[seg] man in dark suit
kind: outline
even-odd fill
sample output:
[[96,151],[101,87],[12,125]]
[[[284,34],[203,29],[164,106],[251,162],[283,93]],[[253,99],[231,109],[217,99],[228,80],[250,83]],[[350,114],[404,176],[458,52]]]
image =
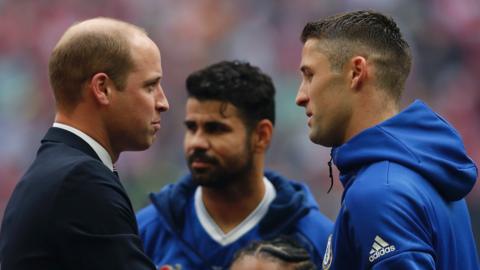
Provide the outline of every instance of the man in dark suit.
[[53,127],[49,129],[43,140],[35,160],[18,184],[7,206],[0,234],[0,261],[2,270],[21,269],[155,269],[143,252],[131,203],[112,166],[122,151],[147,149],[153,142],[160,125],[160,112],[168,110],[168,102],[161,87],[162,69],[159,49],[143,30],[131,24],[108,18],[94,18],[74,25],[67,30],[55,47],[49,60],[49,75],[55,98],[57,110]]

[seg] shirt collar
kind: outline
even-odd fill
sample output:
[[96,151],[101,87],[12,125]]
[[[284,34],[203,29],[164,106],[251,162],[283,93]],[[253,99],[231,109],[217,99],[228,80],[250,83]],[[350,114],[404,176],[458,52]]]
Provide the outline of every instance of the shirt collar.
[[81,138],[93,149],[100,159],[104,165],[108,167],[112,172],[113,170],[113,163],[111,158],[106,149],[102,146],[96,141],[92,138],[83,132],[73,127],[68,125],[56,122],[53,124],[53,128],[54,127],[66,130],[73,133]]
[[272,183],[264,176],[263,178],[263,182],[265,186],[265,191],[263,199],[256,208],[244,220],[228,233],[224,233],[207,211],[202,199],[202,188],[200,185],[196,190],[194,196],[194,205],[197,216],[200,223],[209,236],[215,241],[221,245],[224,246],[228,245],[236,241],[258,224],[267,213],[270,205],[276,196],[276,190]]

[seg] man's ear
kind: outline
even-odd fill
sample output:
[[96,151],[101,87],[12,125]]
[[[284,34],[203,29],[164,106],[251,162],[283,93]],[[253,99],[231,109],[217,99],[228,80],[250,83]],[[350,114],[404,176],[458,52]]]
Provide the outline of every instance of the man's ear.
[[272,138],[273,132],[273,125],[271,121],[267,119],[262,119],[264,120],[259,121],[253,131],[253,146],[254,152],[258,153],[262,153],[266,151],[268,148]]
[[92,94],[97,102],[102,105],[108,105],[110,102],[112,88],[111,81],[106,73],[98,73],[93,76],[92,77],[89,83],[89,87]]
[[367,61],[365,57],[361,56],[355,56],[350,60],[349,65],[351,77],[351,88],[354,89],[358,90],[359,89],[365,84],[365,80],[367,79],[368,75],[368,70]]

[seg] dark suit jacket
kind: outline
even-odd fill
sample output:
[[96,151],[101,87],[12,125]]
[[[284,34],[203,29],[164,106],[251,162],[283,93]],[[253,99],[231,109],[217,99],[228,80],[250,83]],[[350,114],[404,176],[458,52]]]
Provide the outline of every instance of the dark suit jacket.
[[139,238],[135,216],[129,199],[117,176],[104,165],[90,146],[79,137],[68,131],[57,128],[50,128],[43,140],[35,160],[16,187],[7,206],[0,234],[0,256],[1,270],[46,269],[50,270],[61,269],[110,269],[114,270],[125,269],[154,269],[155,267],[145,255]]

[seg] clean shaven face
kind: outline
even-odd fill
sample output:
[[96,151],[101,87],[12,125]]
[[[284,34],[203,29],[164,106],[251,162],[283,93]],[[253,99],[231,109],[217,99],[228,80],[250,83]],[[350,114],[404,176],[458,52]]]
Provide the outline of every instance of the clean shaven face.
[[132,56],[134,64],[134,68],[128,75],[125,88],[122,90],[115,89],[112,93],[113,97],[112,106],[114,106],[111,120],[114,131],[115,139],[113,140],[114,146],[122,151],[129,150],[143,150],[151,146],[156,136],[156,132],[160,129],[160,113],[168,109],[169,105],[163,89],[160,83],[162,76],[161,56],[158,47],[147,36],[141,35],[132,39]]
[[309,136],[312,142],[328,147],[337,146],[342,144],[352,111],[350,100],[350,93],[346,74],[342,71],[338,72],[331,69],[330,63],[327,57],[319,48],[320,40],[313,38],[306,41],[303,47],[301,59],[300,69],[302,77],[302,81],[297,94],[296,103],[299,106],[304,107],[310,132]]

